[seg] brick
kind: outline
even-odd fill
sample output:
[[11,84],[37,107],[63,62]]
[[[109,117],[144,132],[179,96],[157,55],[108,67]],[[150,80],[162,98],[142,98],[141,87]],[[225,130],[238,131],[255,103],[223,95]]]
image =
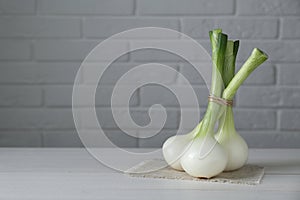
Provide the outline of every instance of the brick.
[[[253,71],[249,77],[248,76],[244,83],[246,85],[271,85],[275,84],[276,80],[276,70],[275,66],[267,63],[264,63],[264,64]],[[237,63],[236,66],[236,72],[239,70],[242,65],[241,63]]]
[[0,94],[1,92],[0,101],[0,106],[18,107],[19,106],[40,106],[42,103],[42,89],[39,87],[33,87],[13,86],[0,86]]
[[180,103],[179,100],[169,89],[162,86],[152,85],[148,85],[141,88],[141,105],[144,106],[150,106],[154,104],[162,104],[163,106],[180,107],[185,106],[183,107],[193,106],[194,101],[198,100],[198,106],[206,106],[207,104],[207,97],[209,93],[207,88],[205,87],[195,87],[193,88],[197,99],[192,100],[193,96],[190,96],[188,92],[188,88],[187,86],[183,86],[175,85],[169,87],[169,88],[173,88],[179,92],[175,94],[179,96],[184,100]]
[[[200,75],[197,70],[189,63],[184,63],[180,65],[180,72],[184,77],[184,78],[188,80],[190,84],[197,85],[199,84],[204,86],[205,82],[203,78],[201,73]],[[199,63],[198,66],[201,66],[200,70],[205,68],[211,64],[209,63]],[[180,77],[179,76],[178,81],[181,85],[183,82],[182,78]]]
[[[144,63],[114,63],[108,67],[103,74],[99,82],[99,84],[110,85],[115,85],[120,78],[127,72],[135,67],[139,66],[140,65]],[[104,68],[104,63],[88,63],[84,69],[83,70],[83,79],[84,83],[90,84],[91,83],[95,83],[96,81],[99,77],[99,68],[103,66]],[[166,84],[171,84],[175,82],[176,82],[177,75],[176,72],[171,72],[167,74],[166,74],[164,70],[162,73],[152,72],[152,71],[147,74],[147,77],[151,80],[158,80]],[[131,80],[125,81],[126,85],[130,85],[135,84],[138,82],[141,82],[141,80],[144,74],[143,74],[136,72],[135,73]],[[177,71],[178,69],[178,65],[173,63],[163,63],[168,66],[171,67]]]
[[43,131],[43,147],[83,147],[82,143],[76,131]]
[[3,147],[41,147],[42,145],[41,140],[42,142],[42,137],[40,131],[0,131],[0,146]]
[[73,61],[82,61],[88,54],[96,45],[96,42],[91,41],[69,40],[40,40],[35,42],[34,49],[34,57],[38,60],[52,60]]
[[240,88],[238,94],[237,92],[238,100],[238,106],[247,107],[271,107],[278,106],[279,103],[280,105],[281,100],[279,92],[279,90],[274,87],[263,87],[259,86],[261,87],[242,87]]
[[[201,107],[199,108],[199,112],[198,114],[195,108],[188,108],[182,107],[184,108],[180,108],[180,114],[179,119],[180,121],[182,117],[183,118],[181,124],[182,122],[181,129],[182,131],[186,133],[187,133],[193,130],[199,123],[204,116],[206,111],[206,108]],[[178,121],[178,125],[179,127],[179,123]],[[184,116],[183,114],[184,112]]]
[[56,109],[53,108],[49,109],[44,109],[42,115],[43,119],[42,124],[42,128],[45,129],[49,130],[64,129],[75,129],[74,121],[73,118],[72,109],[70,108],[58,108]]
[[164,142],[170,137],[174,135],[177,135],[177,130],[163,130],[151,137],[147,137],[147,135],[151,135],[155,132],[148,130],[150,131],[145,131],[141,133],[139,133],[139,137],[144,137],[138,139],[138,147],[141,148],[161,148]]
[[0,83],[11,84],[38,84],[36,83],[62,84],[73,83],[78,69],[79,69],[80,63],[68,62],[64,62],[60,63],[54,62],[46,63],[48,62],[38,62],[40,63],[32,62],[0,62]]
[[85,0],[84,3],[80,0],[38,0],[37,4],[37,8],[39,13],[52,14],[61,14],[84,15],[129,15],[133,14],[134,10],[134,0],[107,0],[103,1],[91,0]]
[[205,59],[202,58],[202,60],[206,61],[207,62],[211,62],[211,45],[209,40],[203,40],[197,39],[199,40],[195,40],[196,42],[200,44],[203,49],[203,51],[204,51],[209,55],[210,55],[209,59],[208,57]]
[[[93,48],[97,46],[98,42],[94,41],[72,40],[40,40],[35,43],[35,58],[38,60],[49,61],[53,60],[64,61],[82,61],[90,53]],[[104,55],[107,59],[104,60],[112,59],[110,58],[115,55],[115,51],[121,48],[127,50],[128,47],[126,42],[119,41],[115,41],[109,44],[111,49],[106,51]],[[128,56],[124,55],[120,60],[124,61],[128,60]]]
[[[108,148],[117,148],[115,147],[121,148],[125,147],[126,148],[130,148],[137,147],[138,139],[136,136],[136,131],[132,130],[131,130],[129,134],[126,133],[118,129],[116,130],[103,130],[103,134],[99,134],[99,130],[83,130],[82,134],[83,133],[85,138],[84,143],[85,141],[85,147],[89,147]],[[56,140],[55,136],[53,137],[53,144]],[[76,139],[80,139],[78,137],[73,135],[72,138],[76,137]],[[58,143],[59,145],[59,141],[57,141],[56,144]],[[61,145],[64,146],[63,142]],[[74,134],[77,135],[77,133]]]
[[7,40],[1,39],[0,42],[0,60],[29,60],[31,57],[31,45],[30,41],[20,40]]
[[37,67],[39,67],[39,77],[40,83],[57,84],[73,84],[79,68],[80,67],[80,63],[74,62],[52,62],[46,63],[48,62],[42,62],[44,63],[39,62],[38,64],[37,62]]
[[240,39],[247,38],[255,39],[270,38],[276,38],[278,34],[278,19],[268,19],[260,18],[262,19],[244,18],[225,18],[227,19],[221,18],[183,18],[183,32],[193,38],[209,39],[209,31],[218,28],[222,28],[224,32],[232,38],[236,38]]
[[[107,129],[114,129],[118,128],[112,115],[112,113],[111,109],[107,109],[101,108],[103,109],[97,109],[97,114],[99,122],[102,128]],[[138,108],[131,108],[130,111],[131,116],[133,121],[140,126],[144,126],[151,122],[148,113],[148,109]],[[92,123],[94,124],[95,122],[88,113],[89,109],[80,109],[79,111],[81,116],[82,128],[86,129],[90,129],[97,128],[92,125]],[[167,117],[166,122],[164,126],[164,128],[168,129],[169,128],[177,128],[178,124],[177,115],[177,111],[175,110],[167,110]],[[122,126],[123,127],[128,129],[132,129],[128,123],[126,117],[128,117],[125,111],[125,109],[121,108],[117,108],[116,111],[120,118],[125,120],[119,122]],[[154,109],[156,112],[152,114],[154,118],[159,116],[161,114],[160,110]],[[153,127],[156,128],[161,128],[159,127]]]
[[239,109],[234,109],[235,121],[235,123],[237,130],[271,130],[275,129],[276,125],[276,112],[272,110],[262,110],[264,109],[258,110],[253,109],[249,110]]
[[237,60],[239,61],[243,61],[249,57],[253,49],[254,48],[258,48],[262,50],[268,54],[269,56],[268,61],[271,62],[271,61],[278,62],[299,62],[300,60],[300,50],[299,45],[300,47],[300,42],[298,41],[262,41],[258,42],[254,41],[249,42],[247,41],[243,42],[243,40],[240,45],[239,54],[238,52]]
[[39,74],[38,69],[39,71],[39,67],[37,67],[35,63],[17,62],[0,62],[0,72],[1,70],[0,77],[0,83],[20,83],[24,84],[31,83],[36,83],[40,82]]
[[296,0],[240,0],[238,1],[237,2],[237,11],[239,15],[255,15],[253,16],[260,15],[298,15],[300,12],[300,2]]
[[[162,40],[154,40],[132,41],[130,44],[130,50],[140,49],[136,51],[130,53],[130,57],[132,61],[143,62],[185,62],[186,60],[191,61],[209,61],[210,59],[208,52],[202,47],[202,43],[199,45],[193,41],[183,40],[185,39],[171,40],[164,39]],[[165,51],[165,49],[169,50],[172,52]]]
[[35,13],[35,0],[1,0],[0,3],[0,13],[3,14],[31,14]]
[[[73,86],[48,86],[45,90],[45,104],[50,107],[55,106],[64,107],[66,106],[71,107],[72,105],[72,98]],[[95,95],[95,102],[96,106],[111,106],[111,100],[112,94],[114,87],[112,86],[101,86],[97,88],[97,91]],[[129,103],[130,107],[138,104],[138,99],[137,92],[135,92],[131,98]],[[127,103],[125,99],[117,99],[116,105],[120,106],[127,106],[128,102]],[[84,99],[84,101],[80,103],[80,106],[91,106],[92,104],[91,99]],[[87,96],[85,92],[91,92],[91,87],[86,86],[82,86],[83,91],[85,91],[80,95],[83,96]],[[121,91],[127,92],[128,88],[124,87],[123,85]]]
[[28,129],[75,129],[74,125],[72,113],[72,109],[56,109],[34,108],[4,108],[0,110],[0,118],[2,123],[0,125],[0,129],[23,129],[21,130]]
[[[83,32],[84,36],[94,38],[104,38],[109,37],[120,32],[135,28],[146,27],[159,27],[168,28],[179,31],[179,19],[152,18],[148,18],[142,17],[136,18],[107,18],[109,17],[103,18],[88,18],[84,20],[83,27]],[[148,38],[177,37],[180,35],[178,34],[170,34],[164,35],[160,32],[151,32],[147,33],[145,37],[140,36],[138,33],[129,38]]]
[[178,56],[175,55],[168,52],[163,51],[158,49],[140,49],[142,50],[135,51],[130,53],[130,57],[132,61],[137,62],[179,62],[183,60]]
[[242,87],[239,92],[238,94],[238,98],[239,102],[238,105],[244,107],[296,107],[300,107],[300,101],[299,103],[300,93],[300,88],[276,87]]
[[132,135],[136,135],[135,131],[131,131],[130,135],[119,130],[105,130],[104,132],[107,138],[116,146],[121,148],[125,147],[127,148],[131,148],[138,147],[138,138],[131,136]]
[[298,64],[280,64],[279,66],[278,64],[279,72],[279,83],[282,85],[298,85],[300,84],[300,80],[298,75],[300,74],[300,65]]
[[[290,39],[295,38],[300,38],[299,31],[300,33],[300,18],[295,18],[291,19],[285,18],[282,21],[282,28],[281,32],[282,34],[282,38],[286,38]],[[300,9],[300,6],[299,7]]]
[[71,86],[49,86],[45,88],[45,105],[49,107],[54,106],[64,107],[66,106],[71,107],[72,105],[72,93],[73,87]]
[[30,38],[37,37],[80,37],[80,19],[68,18],[47,17],[25,16],[5,16],[0,18],[0,26],[2,27],[0,30],[0,37],[32,37]]
[[[96,106],[111,106],[112,95],[114,88],[115,87],[105,86],[99,86],[97,90],[95,99],[96,103]],[[119,98],[115,98],[114,101],[115,105],[118,106],[137,106],[139,102],[139,99],[137,90],[136,89],[130,98],[131,99]],[[125,86],[120,86],[120,91],[119,95],[124,96],[131,92],[130,88]]]
[[0,111],[0,118],[1,120],[0,129],[32,129],[41,128],[42,118],[41,114],[41,110],[37,109],[19,109],[9,108],[11,109],[6,108],[2,108]]
[[300,111],[298,110],[282,110],[280,113],[280,130],[286,130],[295,131],[299,131],[300,129],[300,125],[299,121],[300,115]]
[[171,0],[166,0],[162,1],[156,0],[152,1],[142,0],[137,1],[137,9],[139,14],[144,15],[219,15],[234,14],[234,5],[232,0],[226,0],[221,3],[217,0],[213,0],[208,3],[204,0],[191,0],[185,1],[175,0],[177,1]]
[[299,148],[300,136],[299,132],[295,132],[279,131],[281,132],[275,131],[262,131],[264,132],[256,131],[244,131],[239,133],[243,136],[246,141],[250,149],[251,148]]

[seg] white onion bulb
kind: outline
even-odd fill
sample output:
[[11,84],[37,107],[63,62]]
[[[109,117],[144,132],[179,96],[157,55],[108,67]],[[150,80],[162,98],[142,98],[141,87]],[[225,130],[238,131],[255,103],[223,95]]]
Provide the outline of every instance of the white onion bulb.
[[230,171],[238,169],[242,167],[247,162],[248,154],[248,147],[244,139],[237,133],[235,128],[234,121],[233,112],[231,107],[228,107],[227,109],[220,128],[215,136],[216,140],[222,145],[227,152],[228,154],[228,162],[225,171]]
[[231,130],[231,132],[229,133],[219,133],[215,136],[217,141],[224,147],[228,154],[228,161],[226,166],[225,171],[230,171],[238,169],[245,165],[247,161],[248,155],[248,147],[245,141],[235,130]]
[[186,150],[189,145],[189,144],[193,139],[196,133],[198,133],[201,122],[191,133],[184,135],[176,135],[169,138],[164,142],[162,149],[163,155],[165,160],[168,164],[168,165],[177,170],[183,171],[183,168],[181,167],[180,160],[183,154]]
[[194,139],[192,144],[184,154],[181,159],[181,165],[185,172],[194,177],[199,177],[210,178],[217,175],[222,172],[225,168],[227,163],[227,153],[221,145],[211,136],[207,135],[206,137],[198,137]]

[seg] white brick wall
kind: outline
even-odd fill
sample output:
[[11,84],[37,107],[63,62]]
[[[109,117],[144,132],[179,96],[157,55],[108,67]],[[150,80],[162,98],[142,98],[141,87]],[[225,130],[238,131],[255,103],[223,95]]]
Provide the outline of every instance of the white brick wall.
[[[85,57],[98,43],[111,35],[127,29],[146,26],[156,26],[168,28],[183,32],[201,42],[205,47],[209,49],[208,30],[221,27],[232,39],[241,39],[237,69],[249,55],[253,47],[258,47],[266,51],[270,57],[267,63],[253,73],[238,92],[234,109],[236,122],[236,126],[251,147],[300,147],[300,27],[300,0],[169,0],[0,0],[0,146],[54,147],[82,145],[76,133],[72,116],[71,105],[72,84],[80,64]],[[163,63],[171,66],[185,76],[192,83],[200,102],[201,107],[205,108],[207,93],[203,79],[182,58],[162,51],[146,50],[124,55],[107,70],[96,95],[96,102],[98,118],[105,129],[108,137],[119,146],[136,147],[160,147],[165,138],[176,133],[180,117],[179,105],[174,95],[164,88],[156,86],[148,86],[137,90],[131,99],[132,117],[140,126],[150,121],[147,112],[150,105],[160,103],[166,107],[168,115],[165,127],[157,136],[146,139],[138,139],[127,135],[119,130],[114,121],[109,106],[113,86],[122,75],[134,66],[152,61]],[[170,75],[149,73],[167,84],[179,85],[181,93],[185,93],[186,87],[175,73]],[[134,43],[126,44],[122,41],[115,41],[116,47],[125,48],[133,47]],[[124,102],[118,102],[118,114],[124,115]],[[193,112],[188,98],[182,107],[187,111]],[[90,84],[87,74],[83,71],[81,81]],[[191,119],[190,127],[184,127],[189,130],[197,123]],[[148,35],[152,38],[163,38],[163,35]],[[147,134],[132,130],[134,135]],[[87,124],[88,131],[97,133]],[[87,122],[92,119],[81,119]],[[135,80],[139,81],[138,73]],[[191,59],[198,60],[197,56]],[[166,42],[171,42],[169,37]]]

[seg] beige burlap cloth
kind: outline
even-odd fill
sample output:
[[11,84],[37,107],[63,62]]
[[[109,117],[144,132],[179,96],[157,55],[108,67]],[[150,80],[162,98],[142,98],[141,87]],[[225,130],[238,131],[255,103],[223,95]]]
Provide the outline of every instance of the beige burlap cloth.
[[[213,182],[233,184],[237,184],[256,185],[260,183],[263,177],[264,173],[264,167],[248,164],[241,168],[237,170],[230,172],[224,172],[220,174],[215,177],[208,179],[191,177],[187,173],[175,170],[169,167],[165,167],[161,168],[160,166],[166,166],[165,161],[160,159],[155,159],[149,160],[144,161],[129,169],[125,173],[133,177],[152,178],[170,179],[181,180],[186,180],[204,182]],[[154,171],[153,169],[158,169]]]

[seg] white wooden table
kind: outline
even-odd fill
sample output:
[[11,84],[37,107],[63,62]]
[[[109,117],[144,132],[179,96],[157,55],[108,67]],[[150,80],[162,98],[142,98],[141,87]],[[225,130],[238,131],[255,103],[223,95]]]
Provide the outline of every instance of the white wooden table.
[[[249,163],[261,165],[266,167],[266,173],[261,184],[256,186],[234,185],[215,183],[202,183],[189,181],[173,180],[153,179],[133,178],[110,169],[102,165],[90,156],[85,149],[64,149],[62,148],[58,149],[0,148],[0,199],[36,199],[40,200],[45,199],[153,199],[198,199],[239,199],[300,199],[300,149],[250,149]],[[112,150],[112,156],[118,157]]]

